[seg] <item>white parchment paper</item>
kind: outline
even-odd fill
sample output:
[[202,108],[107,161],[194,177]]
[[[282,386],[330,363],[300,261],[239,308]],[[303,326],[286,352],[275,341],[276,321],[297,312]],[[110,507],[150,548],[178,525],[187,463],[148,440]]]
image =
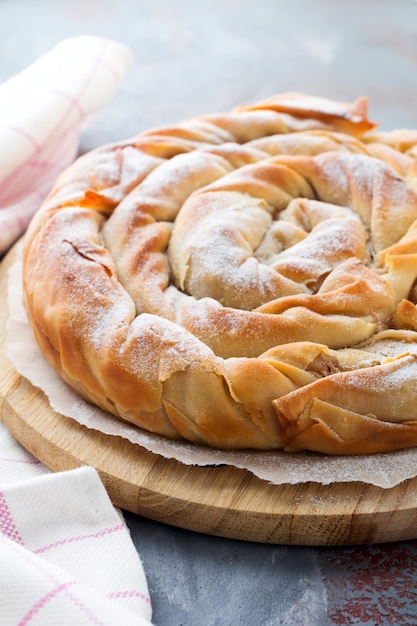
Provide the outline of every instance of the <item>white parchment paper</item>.
[[258,477],[273,484],[315,482],[326,484],[359,481],[385,488],[389,488],[417,475],[417,449],[370,455],[335,457],[311,453],[299,453],[244,451],[219,451],[183,442],[173,442],[125,423],[80,398],[56,373],[43,356],[33,336],[22,302],[21,257],[18,250],[17,259],[10,268],[8,276],[8,299],[9,315],[7,327],[6,352],[16,371],[46,394],[53,409],[64,416],[74,419],[85,427],[101,431],[106,434],[120,436],[157,454],[191,465],[231,465],[248,470]]

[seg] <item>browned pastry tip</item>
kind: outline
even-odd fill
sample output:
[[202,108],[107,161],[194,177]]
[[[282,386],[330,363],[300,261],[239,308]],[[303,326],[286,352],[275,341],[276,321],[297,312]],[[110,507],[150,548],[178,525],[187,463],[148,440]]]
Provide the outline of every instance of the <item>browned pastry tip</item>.
[[[415,406],[417,399],[415,382],[417,374],[417,355],[406,354],[395,359],[386,359],[380,365],[347,373],[341,373],[322,379],[273,401],[278,416],[283,443],[288,448],[294,450],[302,450],[306,448],[330,454],[354,454],[384,452],[417,445],[417,424]],[[398,397],[401,393],[402,399],[399,404]]]
[[308,119],[314,118],[331,125],[332,129],[358,136],[376,128],[377,124],[368,120],[368,97],[358,97],[353,103],[339,102],[326,98],[294,92],[289,92],[272,96],[252,105],[239,107],[238,110],[258,110],[262,109],[273,110]]

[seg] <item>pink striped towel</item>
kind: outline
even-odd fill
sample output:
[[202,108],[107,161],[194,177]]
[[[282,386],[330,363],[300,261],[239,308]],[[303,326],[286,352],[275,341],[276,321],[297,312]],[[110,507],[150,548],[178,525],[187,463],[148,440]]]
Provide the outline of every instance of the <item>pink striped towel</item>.
[[58,174],[72,162],[77,154],[79,134],[90,116],[101,108],[112,96],[126,73],[130,60],[130,51],[125,45],[99,37],[85,36],[64,40],[32,65],[0,86],[0,256],[21,235],[40,203],[46,196]]
[[96,471],[89,466],[65,472],[52,473],[20,446],[0,422],[0,624],[17,626],[55,624],[108,626],[123,625],[150,626],[151,606],[146,579],[141,562],[120,512],[111,503]]

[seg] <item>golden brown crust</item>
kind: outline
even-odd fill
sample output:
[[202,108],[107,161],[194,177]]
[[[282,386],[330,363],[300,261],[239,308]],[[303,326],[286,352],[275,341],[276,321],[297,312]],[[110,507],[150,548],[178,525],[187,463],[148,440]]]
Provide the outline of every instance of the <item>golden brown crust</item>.
[[24,296],[29,318],[42,351],[61,376],[82,396],[116,416],[152,432],[220,448],[309,449],[337,455],[373,452],[417,445],[417,404],[412,383],[416,376],[417,317],[414,293],[417,274],[417,201],[414,133],[379,134],[367,117],[366,98],[349,105],[295,93],[282,95],[226,113],[197,118],[172,127],[155,129],[85,155],[62,175],[27,230],[24,253]]

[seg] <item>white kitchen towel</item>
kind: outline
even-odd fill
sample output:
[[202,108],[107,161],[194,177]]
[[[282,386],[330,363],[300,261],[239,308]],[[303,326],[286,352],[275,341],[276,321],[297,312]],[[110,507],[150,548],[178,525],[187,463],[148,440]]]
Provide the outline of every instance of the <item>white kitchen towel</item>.
[[67,39],[61,42],[32,65],[0,86],[0,254],[4,253],[23,232],[34,213],[50,190],[58,174],[69,165],[77,155],[80,133],[92,114],[102,108],[114,94],[128,68],[131,57],[129,48],[119,42],[94,36],[83,36]]
[[52,473],[23,448],[0,422],[0,623],[6,626],[58,624],[79,625],[149,625],[151,618],[151,604],[144,570],[120,511],[113,506],[96,471],[89,466],[64,472]]

